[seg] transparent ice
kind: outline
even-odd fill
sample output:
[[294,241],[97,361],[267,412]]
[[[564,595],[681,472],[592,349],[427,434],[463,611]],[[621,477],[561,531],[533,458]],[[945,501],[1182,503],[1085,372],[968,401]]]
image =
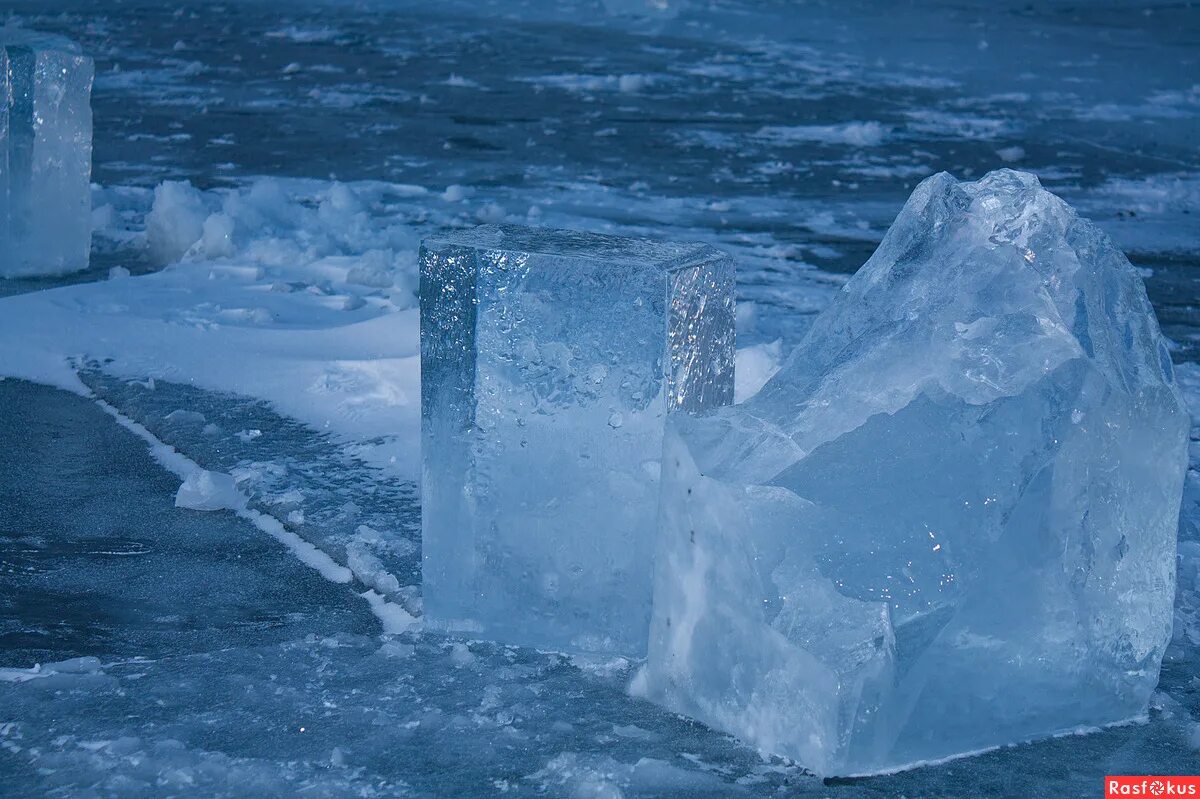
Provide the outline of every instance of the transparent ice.
[[556,650],[638,654],[644,652],[650,612],[650,582],[662,439],[667,413],[716,407],[733,401],[733,269],[730,257],[707,245],[665,244],[612,236],[528,228],[487,226],[425,241],[421,251],[423,585],[426,621],[435,627],[472,632],[491,639]]
[[1002,169],[970,184],[940,173],[920,183],[870,261],[849,281],[774,378],[750,401],[698,417],[674,417],[668,426],[663,476],[663,540],[657,557],[649,660],[636,688],[666,705],[827,775],[878,772],[1049,734],[1126,720],[1145,713],[1171,633],[1177,523],[1186,464],[1189,421],[1174,382],[1169,354],[1138,273],[1106,236],[1028,174]]
[[0,277],[62,273],[84,269],[88,265],[91,234],[91,203],[90,190],[92,123],[90,96],[93,78],[93,63],[74,42],[60,36],[39,33],[12,26],[0,26]]

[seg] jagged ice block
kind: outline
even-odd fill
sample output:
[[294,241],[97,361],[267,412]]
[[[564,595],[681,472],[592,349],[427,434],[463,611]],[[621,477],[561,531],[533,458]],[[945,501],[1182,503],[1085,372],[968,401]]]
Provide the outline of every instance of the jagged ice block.
[[1171,631],[1176,539],[1189,427],[1163,338],[1137,272],[1106,236],[1027,174],[1001,169],[972,184],[935,174],[916,189],[876,252],[823,313],[777,375],[751,401],[696,417],[677,416],[669,422],[664,454],[662,525],[647,664],[634,682],[635,691],[824,774],[875,773],[1055,733],[1127,720],[1145,712]]
[[6,26],[0,28],[0,277],[63,273],[88,267],[91,231],[91,204],[90,189],[92,122],[90,95],[94,70],[92,60],[83,55],[78,45],[62,37]]
[[429,626],[543,649],[637,655],[645,652],[650,611],[651,574],[664,424],[669,413],[712,408],[732,402],[734,349],[733,262],[710,246],[666,243],[557,230],[487,226],[425,240],[420,255],[422,407],[423,602]]

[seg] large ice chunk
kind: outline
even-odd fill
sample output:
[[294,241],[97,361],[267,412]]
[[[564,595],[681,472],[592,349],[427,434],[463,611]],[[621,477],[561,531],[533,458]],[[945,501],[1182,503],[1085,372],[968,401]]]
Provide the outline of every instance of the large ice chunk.
[[6,26],[0,28],[0,277],[62,273],[86,268],[89,259],[91,228],[90,188],[92,121],[90,98],[94,65],[76,44],[62,37]]
[[421,250],[423,584],[426,621],[433,626],[546,649],[640,654],[646,645],[662,439],[667,413],[716,407],[732,401],[734,342],[733,266],[729,257],[709,246],[665,243],[555,230],[489,226],[426,240]]
[[874,772],[1140,715],[1147,707],[1171,628],[1176,533],[1190,424],[1173,379],[1171,360],[1138,274],[1108,238],[1027,174],[1003,170],[968,184],[939,173],[919,185],[879,247],[761,392],[742,405],[669,422],[664,458],[662,524],[647,667],[634,685],[656,700],[825,774]]

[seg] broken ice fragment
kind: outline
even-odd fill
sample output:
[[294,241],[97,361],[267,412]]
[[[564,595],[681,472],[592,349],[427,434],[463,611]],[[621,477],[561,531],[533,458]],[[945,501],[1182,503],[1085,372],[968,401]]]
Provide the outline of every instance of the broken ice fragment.
[[1189,427],[1162,336],[1138,274],[1110,240],[1027,174],[1002,169],[970,184],[939,174],[919,185],[879,247],[761,392],[746,403],[696,417],[674,417],[668,425],[663,466],[663,532],[657,560],[648,662],[637,684],[652,698],[827,775],[882,771],[1053,733],[1128,719],[1145,712],[1171,630],[1176,536]]
[[732,401],[734,342],[733,268],[729,257],[709,246],[665,243],[555,230],[487,226],[426,240],[421,248],[422,476],[424,607],[429,625],[547,649],[638,654],[644,652],[650,612],[650,560],[653,549],[663,426],[669,411],[712,408]]
[[62,37],[6,26],[0,28],[0,277],[62,273],[86,268],[89,259],[91,228],[90,184],[92,121],[90,98],[94,65],[76,44]]
[[233,509],[241,508],[245,503],[245,497],[238,491],[234,478],[228,474],[201,469],[197,469],[188,475],[176,493],[175,502],[176,507],[205,511]]

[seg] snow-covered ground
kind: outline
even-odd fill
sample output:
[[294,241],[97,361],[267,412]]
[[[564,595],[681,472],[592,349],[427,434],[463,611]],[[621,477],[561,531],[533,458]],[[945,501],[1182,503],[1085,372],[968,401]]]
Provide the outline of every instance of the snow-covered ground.
[[[942,2],[898,10],[885,3],[564,3],[250,2],[225,4],[19,0],[9,5],[22,24],[72,35],[97,57],[93,267],[82,274],[0,281],[0,375],[71,392],[0,382],[0,778],[18,794],[225,795],[703,795],[799,793],[855,795],[1092,794],[1104,773],[1194,773],[1200,746],[1200,487],[1191,476],[1182,520],[1176,635],[1148,723],[1014,748],[892,777],[828,784],[625,694],[632,663],[597,663],[422,634],[408,623],[420,614],[418,460],[419,381],[414,255],[421,236],[440,229],[500,220],[707,241],[734,253],[739,269],[738,398],[754,393],[832,294],[870,252],[917,180],[944,168],[964,178],[1003,164],[1027,169],[1106,228],[1143,269],[1194,409],[1200,413],[1200,330],[1194,274],[1200,259],[1200,10],[1165,3],[1001,4]],[[208,613],[221,635],[184,634]],[[221,604],[201,586],[252,594]],[[52,451],[66,467],[25,468]]]

